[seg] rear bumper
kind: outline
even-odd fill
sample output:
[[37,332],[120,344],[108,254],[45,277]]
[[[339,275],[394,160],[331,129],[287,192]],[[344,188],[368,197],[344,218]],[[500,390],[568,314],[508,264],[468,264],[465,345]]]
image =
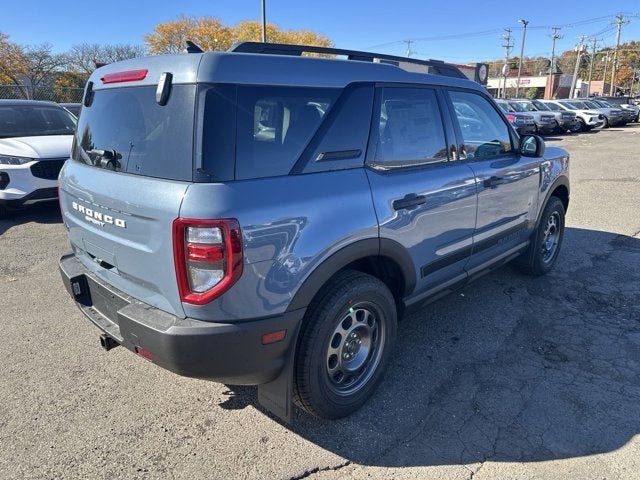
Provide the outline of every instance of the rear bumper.
[[[95,326],[129,350],[140,354],[140,349],[150,353],[152,362],[179,375],[212,380],[223,383],[241,385],[256,385],[269,382],[278,376],[285,364],[289,347],[293,345],[297,327],[304,314],[302,309],[266,319],[243,321],[235,323],[217,323],[177,317],[138,301],[100,280],[83,265],[73,254],[69,253],[60,257],[59,266],[65,287],[80,309]],[[262,346],[262,335],[283,329],[287,332],[283,341]]]

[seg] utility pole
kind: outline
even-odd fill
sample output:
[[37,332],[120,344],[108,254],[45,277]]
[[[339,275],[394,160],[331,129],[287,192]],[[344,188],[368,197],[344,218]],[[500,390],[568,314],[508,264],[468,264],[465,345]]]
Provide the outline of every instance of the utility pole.
[[617,57],[620,41],[622,26],[629,22],[624,20],[624,17],[621,13],[616,16],[617,21],[614,23],[617,25],[617,29],[616,44],[613,57],[612,69],[611,82],[611,95],[615,96],[616,93],[615,80],[617,64]]
[[577,53],[572,82],[572,84],[569,97],[570,99],[574,98],[575,94],[575,90],[577,82],[577,77],[579,69],[580,63],[581,54],[584,48],[584,44],[585,36],[581,36],[579,45],[576,47]]
[[596,50],[598,39],[594,38],[592,40],[592,52],[590,61],[590,65],[588,78],[588,82],[587,97],[589,97],[591,92],[591,86],[594,63],[595,63]]
[[527,28],[529,21],[520,18],[519,23],[522,23],[523,27],[523,34],[519,61],[518,72],[516,91],[515,95],[517,99],[519,96],[520,81],[523,59],[525,45]]
[[510,28],[506,28],[505,31],[506,33],[502,37],[506,42],[501,46],[504,47],[506,52],[505,61],[505,65],[503,69],[503,73],[504,79],[503,86],[502,99],[507,97],[506,93],[507,89],[507,79],[509,68],[509,64],[510,52],[513,45],[511,42],[511,34],[512,30]]
[[608,63],[610,59],[610,56],[608,51],[607,51],[604,58],[604,63],[603,84],[602,93],[603,97],[607,92],[606,91],[606,85],[607,73]]
[[403,40],[404,44],[405,42],[407,46],[406,52],[406,56],[410,58],[413,53],[412,49],[411,51],[411,46],[414,41],[412,40]]
[[552,32],[551,36],[552,42],[552,49],[550,65],[549,76],[550,76],[551,98],[555,98],[555,93],[557,89],[555,85],[556,61],[555,54],[556,41],[564,37],[558,33],[560,29],[559,27],[552,27]]
[[267,39],[266,20],[266,0],[262,0],[261,5],[262,3],[262,41],[263,43],[267,43]]
[[552,49],[550,69],[550,73],[552,76],[555,72],[555,60],[556,62],[555,55],[555,50],[556,42],[557,40],[562,38],[562,35],[558,34],[558,31],[561,29],[558,27],[552,27],[552,36],[551,34],[552,42]]

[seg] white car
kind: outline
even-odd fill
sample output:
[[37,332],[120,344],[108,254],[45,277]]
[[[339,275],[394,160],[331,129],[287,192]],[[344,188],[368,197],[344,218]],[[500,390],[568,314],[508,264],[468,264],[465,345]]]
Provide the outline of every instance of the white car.
[[555,105],[566,111],[574,111],[580,123],[582,131],[588,131],[592,129],[603,125],[604,121],[604,117],[601,113],[592,110],[578,102],[562,99],[564,100],[540,100],[542,103]]
[[76,127],[76,119],[68,111],[54,103],[49,102],[22,100],[0,100],[0,216],[7,211],[7,207],[17,207],[36,202],[57,199],[57,178],[63,164],[70,156],[72,140]]

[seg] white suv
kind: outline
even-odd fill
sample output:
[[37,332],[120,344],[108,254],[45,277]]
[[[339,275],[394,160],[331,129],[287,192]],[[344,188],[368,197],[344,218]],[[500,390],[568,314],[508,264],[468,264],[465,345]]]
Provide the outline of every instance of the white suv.
[[570,101],[566,99],[561,100],[539,100],[543,103],[555,105],[566,111],[573,111],[576,115],[580,123],[582,131],[588,131],[592,129],[603,125],[604,121],[604,117],[601,113],[588,108],[587,106],[578,101]]
[[70,153],[72,140],[76,127],[76,120],[68,111],[54,103],[38,101],[20,100],[0,100],[0,216],[6,212],[7,207],[16,207],[40,201],[53,200],[57,199],[57,181],[59,172]]

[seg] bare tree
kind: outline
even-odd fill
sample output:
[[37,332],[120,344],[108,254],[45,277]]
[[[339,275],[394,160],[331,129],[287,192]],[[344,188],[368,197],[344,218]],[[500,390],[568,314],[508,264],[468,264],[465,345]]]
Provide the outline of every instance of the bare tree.
[[33,46],[22,46],[9,41],[7,35],[0,33],[0,75],[3,81],[7,81],[17,86],[25,98],[30,98],[30,94],[34,88],[47,83],[53,76],[54,72],[58,71],[66,64],[66,56],[53,53],[51,44],[44,44]]
[[145,51],[143,46],[126,44],[104,45],[84,43],[73,46],[67,54],[67,68],[72,71],[84,74],[86,76],[90,75],[96,67],[96,64],[106,64],[137,57],[145,55]]

